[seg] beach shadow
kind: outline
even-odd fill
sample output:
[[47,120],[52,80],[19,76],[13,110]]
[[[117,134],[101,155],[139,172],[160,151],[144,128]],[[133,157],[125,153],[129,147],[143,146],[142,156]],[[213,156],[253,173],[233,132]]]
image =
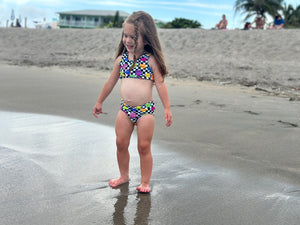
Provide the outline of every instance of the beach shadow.
[[120,190],[120,194],[121,195],[117,196],[117,200],[114,206],[115,210],[113,214],[113,224],[116,225],[126,225],[126,221],[124,215],[124,210],[127,205],[129,192],[129,183],[127,182],[119,187],[118,189]]
[[[117,196],[117,200],[115,204],[114,205],[115,210],[113,214],[113,224],[116,225],[126,225],[126,219],[124,215],[125,207],[127,206],[128,200],[128,196],[130,195],[129,188],[129,183],[127,183],[122,185],[118,188],[120,192],[119,196]],[[138,201],[136,208],[136,212],[134,220],[134,225],[148,225],[149,217],[151,209],[151,199],[150,194],[140,194],[138,193],[136,197]]]
[[135,217],[134,221],[134,225],[148,225],[150,212],[151,210],[151,199],[150,194],[139,194],[138,192],[137,199],[139,200],[137,204]]

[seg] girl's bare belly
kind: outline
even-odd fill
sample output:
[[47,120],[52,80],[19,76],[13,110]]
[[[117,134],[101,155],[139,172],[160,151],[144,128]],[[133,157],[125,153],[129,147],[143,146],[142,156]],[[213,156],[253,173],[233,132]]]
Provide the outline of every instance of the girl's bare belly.
[[120,90],[121,96],[126,103],[131,106],[135,106],[142,105],[153,100],[152,92],[153,86],[153,82],[149,80],[140,79],[132,78],[123,78],[125,79],[121,79],[121,85]]

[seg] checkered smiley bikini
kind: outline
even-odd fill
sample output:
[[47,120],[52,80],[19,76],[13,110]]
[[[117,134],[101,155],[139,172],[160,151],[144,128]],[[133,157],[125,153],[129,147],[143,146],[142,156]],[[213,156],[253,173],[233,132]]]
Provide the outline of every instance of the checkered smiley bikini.
[[[134,61],[128,59],[128,54],[129,53],[125,52],[122,57],[120,61],[119,67],[120,69],[120,79],[127,78],[133,78],[144,79],[152,81],[154,81],[153,73],[149,65],[148,60],[151,54],[149,53],[144,53],[140,58],[136,60],[136,63],[134,67],[133,67],[130,72],[129,69],[133,64]],[[122,98],[121,103],[121,105],[120,109],[127,114],[128,118],[135,124],[137,123],[138,119],[145,115],[154,115],[155,107],[155,105],[153,101],[148,102],[143,105],[132,107],[134,106],[129,106]]]
[[153,101],[151,101],[143,105],[139,106],[132,107],[125,103],[123,99],[122,100],[120,109],[127,114],[128,118],[135,124],[136,124],[138,119],[145,115],[153,115],[155,110],[155,105]]
[[127,78],[136,78],[149,80],[154,81],[153,73],[149,65],[148,61],[151,54],[146,52],[138,59],[137,58],[136,63],[134,67],[129,72],[129,68],[133,65],[134,61],[128,59],[128,52],[125,52],[122,57],[120,61],[119,67],[120,69],[120,79]]

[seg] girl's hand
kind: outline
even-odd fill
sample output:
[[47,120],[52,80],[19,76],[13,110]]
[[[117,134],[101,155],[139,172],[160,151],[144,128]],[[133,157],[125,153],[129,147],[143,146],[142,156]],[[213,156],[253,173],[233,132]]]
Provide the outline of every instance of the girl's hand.
[[170,110],[169,109],[165,109],[164,116],[165,114],[166,126],[169,127],[170,127],[172,123],[172,115]]
[[93,114],[97,119],[98,117],[98,116],[101,112],[102,114],[102,104],[97,102],[94,107],[93,110]]

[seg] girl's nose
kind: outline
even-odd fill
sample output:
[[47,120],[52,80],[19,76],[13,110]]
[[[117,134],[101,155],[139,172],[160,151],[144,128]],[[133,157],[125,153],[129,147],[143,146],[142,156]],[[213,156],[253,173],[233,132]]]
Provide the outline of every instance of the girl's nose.
[[129,37],[126,37],[126,42],[131,42],[133,40]]

